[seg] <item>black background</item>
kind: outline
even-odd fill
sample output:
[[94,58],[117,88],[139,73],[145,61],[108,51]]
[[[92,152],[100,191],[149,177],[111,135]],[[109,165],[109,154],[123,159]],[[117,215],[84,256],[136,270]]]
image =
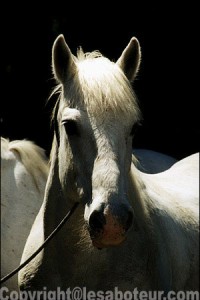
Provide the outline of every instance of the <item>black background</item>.
[[134,88],[138,98],[143,117],[142,125],[137,132],[133,146],[139,148],[147,148],[169,154],[179,159],[195,152],[199,151],[199,110],[198,106],[199,96],[197,89],[198,85],[197,51],[198,37],[196,13],[198,9],[188,4],[175,6],[168,4],[155,5],[152,1],[149,5],[142,3],[136,6],[137,1],[132,1],[130,5],[120,3],[110,7],[110,11],[105,5],[99,2],[87,7],[86,2],[81,5],[77,3],[71,8],[61,5],[59,9],[62,15],[56,16],[49,12],[37,10],[33,12],[31,6],[23,11],[17,11],[11,16],[9,8],[5,11],[6,17],[1,20],[1,49],[3,53],[1,57],[2,66],[1,109],[1,135],[13,139],[29,139],[46,149],[48,155],[51,148],[52,132],[50,125],[50,115],[56,99],[46,102],[56,82],[52,79],[51,64],[51,47],[58,34],[63,33],[71,51],[75,54],[78,47],[82,45],[84,52],[97,50],[112,60],[116,61],[132,36],[136,36],[140,42],[142,51],[142,62],[140,71],[134,84]]

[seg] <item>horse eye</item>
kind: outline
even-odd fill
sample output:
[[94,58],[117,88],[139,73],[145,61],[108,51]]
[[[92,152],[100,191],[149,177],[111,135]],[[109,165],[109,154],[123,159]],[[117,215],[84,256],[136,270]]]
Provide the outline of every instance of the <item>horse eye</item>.
[[72,120],[68,120],[64,122],[65,130],[68,136],[78,136],[79,134],[78,126],[77,125],[76,121]]

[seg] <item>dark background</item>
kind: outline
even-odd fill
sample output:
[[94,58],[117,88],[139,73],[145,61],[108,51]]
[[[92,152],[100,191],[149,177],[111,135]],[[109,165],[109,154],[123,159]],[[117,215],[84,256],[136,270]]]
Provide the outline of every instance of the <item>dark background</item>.
[[135,4],[139,1],[132,1],[130,6],[117,4],[109,9],[100,3],[96,3],[93,7],[80,6],[77,2],[77,7],[70,10],[61,5],[59,16],[53,16],[48,12],[31,13],[31,6],[26,13],[17,12],[11,16],[8,10],[4,12],[7,17],[1,20],[1,49],[3,53],[1,57],[2,66],[1,119],[1,135],[10,139],[29,139],[46,149],[48,155],[51,148],[52,132],[50,125],[50,116],[55,101],[54,97],[49,103],[46,102],[55,84],[51,70],[51,47],[58,34],[63,33],[68,44],[74,54],[79,46],[83,47],[84,51],[100,50],[103,54],[112,60],[116,61],[132,36],[136,36],[140,42],[142,51],[142,61],[141,68],[134,86],[143,116],[142,125],[137,132],[133,146],[139,148],[147,148],[169,154],[179,159],[195,152],[199,151],[199,110],[198,106],[199,96],[197,89],[198,85],[196,72],[200,73],[196,66],[197,58],[196,46],[198,42],[197,20],[196,16],[197,8],[182,4],[176,8],[169,4],[154,5],[152,1],[148,6],[140,1],[141,5]]

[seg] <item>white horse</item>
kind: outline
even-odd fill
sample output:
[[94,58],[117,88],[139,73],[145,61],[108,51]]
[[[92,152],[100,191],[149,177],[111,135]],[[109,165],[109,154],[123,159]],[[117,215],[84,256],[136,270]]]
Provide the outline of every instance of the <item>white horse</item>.
[[[5,276],[13,270],[19,265],[23,249],[31,227],[42,203],[49,167],[46,156],[43,149],[37,146],[32,142],[25,140],[20,140],[9,142],[9,140],[1,137],[1,224],[1,277]],[[146,172],[155,173],[168,168],[175,163],[175,159],[169,156],[149,150],[142,149],[138,149],[134,151],[138,159],[138,167],[145,168]],[[18,291],[17,274],[4,284],[10,291]],[[159,165],[157,162],[159,158]]]
[[38,290],[53,291],[60,287],[63,291],[77,286],[94,292],[112,290],[116,287],[122,291],[133,291],[134,287],[140,290],[161,290],[166,293],[171,290],[198,290],[198,266],[199,252],[198,248],[199,226],[198,222],[199,182],[198,176],[199,154],[194,154],[176,163],[167,171],[156,174],[146,174],[138,170],[131,159],[132,148],[133,128],[140,118],[140,114],[135,94],[130,83],[136,76],[140,62],[140,46],[136,38],[132,38],[116,63],[112,62],[97,52],[84,54],[80,49],[77,57],[73,56],[62,35],[56,39],[53,48],[53,71],[60,88],[60,96],[54,111],[55,132],[52,150],[51,166],[43,203],[32,228],[23,253],[22,262],[42,243],[77,201],[80,204],[66,225],[43,251],[34,258],[19,274],[19,283],[22,290]]
[[[18,140],[10,142],[8,139],[1,138],[1,277],[5,276],[19,265],[24,246],[34,220],[41,206],[44,195],[44,191],[49,170],[49,168],[45,154],[43,149],[39,147],[32,142],[25,140]],[[18,289],[17,274],[4,284],[10,291]]]

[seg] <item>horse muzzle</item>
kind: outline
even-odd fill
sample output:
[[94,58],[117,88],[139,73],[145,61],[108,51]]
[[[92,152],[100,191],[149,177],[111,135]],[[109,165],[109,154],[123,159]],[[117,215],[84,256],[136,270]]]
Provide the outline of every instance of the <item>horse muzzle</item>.
[[122,205],[117,211],[112,209],[108,207],[104,209],[95,210],[90,214],[88,226],[89,231],[93,246],[97,248],[102,248],[114,246],[119,246],[126,239],[127,233],[131,227],[133,222],[133,212],[131,208]]

